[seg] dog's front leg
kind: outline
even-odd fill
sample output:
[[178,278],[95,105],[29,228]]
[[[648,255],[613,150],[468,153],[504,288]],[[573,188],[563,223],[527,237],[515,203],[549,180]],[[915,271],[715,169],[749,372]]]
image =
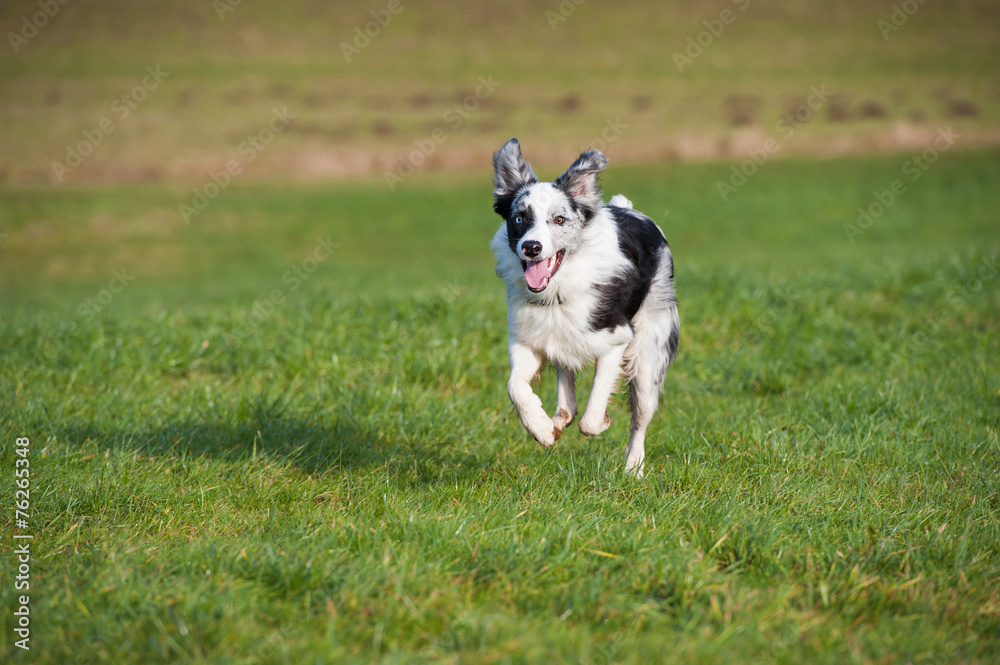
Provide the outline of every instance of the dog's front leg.
[[553,419],[555,428],[561,432],[566,427],[572,423],[576,413],[577,406],[575,392],[575,371],[561,366],[557,365],[557,409]]
[[626,345],[622,344],[614,347],[607,353],[597,359],[594,382],[586,409],[580,421],[579,426],[582,433],[589,436],[597,435],[603,432],[610,426],[611,420],[607,413],[608,403],[621,374],[621,366]]
[[509,355],[511,371],[508,387],[508,393],[523,425],[534,438],[544,446],[552,446],[561,433],[552,420],[546,413],[540,399],[531,388],[530,382],[539,370],[543,360],[541,355],[528,347],[513,341],[509,347]]

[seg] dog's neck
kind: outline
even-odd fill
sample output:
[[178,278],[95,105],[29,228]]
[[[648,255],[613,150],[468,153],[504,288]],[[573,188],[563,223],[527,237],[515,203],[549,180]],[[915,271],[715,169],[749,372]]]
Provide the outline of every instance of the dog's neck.
[[565,302],[561,296],[557,295],[556,301],[544,300],[546,301],[533,300],[531,297],[527,298],[527,303],[538,306],[549,306],[557,304],[561,306]]

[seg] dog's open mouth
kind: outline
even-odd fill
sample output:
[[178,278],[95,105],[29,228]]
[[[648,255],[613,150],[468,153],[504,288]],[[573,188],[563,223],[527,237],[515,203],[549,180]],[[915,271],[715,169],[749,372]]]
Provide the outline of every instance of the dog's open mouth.
[[524,269],[524,276],[529,290],[535,293],[539,293],[547,287],[550,280],[556,273],[562,262],[566,250],[559,250],[555,255],[545,260],[528,262],[522,260],[521,262]]

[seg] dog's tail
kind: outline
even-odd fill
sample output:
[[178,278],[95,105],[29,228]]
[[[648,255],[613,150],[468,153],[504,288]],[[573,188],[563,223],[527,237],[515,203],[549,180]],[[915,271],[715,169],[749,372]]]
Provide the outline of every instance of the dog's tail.
[[631,201],[624,196],[620,194],[615,194],[609,201],[608,205],[621,208],[628,209],[634,209]]

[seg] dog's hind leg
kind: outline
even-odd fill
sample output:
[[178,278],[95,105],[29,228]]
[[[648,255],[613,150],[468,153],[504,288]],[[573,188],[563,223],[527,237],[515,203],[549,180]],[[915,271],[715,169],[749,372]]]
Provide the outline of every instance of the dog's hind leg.
[[575,371],[561,366],[557,366],[557,409],[553,419],[555,428],[561,432],[566,427],[572,423],[576,414],[577,406],[575,392]]
[[544,410],[541,400],[532,389],[530,383],[539,370],[543,361],[543,356],[530,348],[513,341],[509,347],[509,355],[511,370],[508,386],[508,393],[523,425],[534,438],[544,446],[552,446],[561,433]]
[[644,445],[646,432],[658,405],[660,386],[655,380],[650,371],[643,371],[630,381],[630,398],[632,414],[631,434],[625,455],[625,471],[641,478],[643,474],[645,452]]
[[625,456],[625,470],[642,478],[645,453],[644,446],[646,432],[656,410],[666,373],[676,353],[678,343],[679,323],[675,306],[670,306],[656,316],[650,316],[648,311],[635,318],[636,332],[636,342],[629,350],[626,361],[626,371],[629,378],[632,416],[631,433]]

